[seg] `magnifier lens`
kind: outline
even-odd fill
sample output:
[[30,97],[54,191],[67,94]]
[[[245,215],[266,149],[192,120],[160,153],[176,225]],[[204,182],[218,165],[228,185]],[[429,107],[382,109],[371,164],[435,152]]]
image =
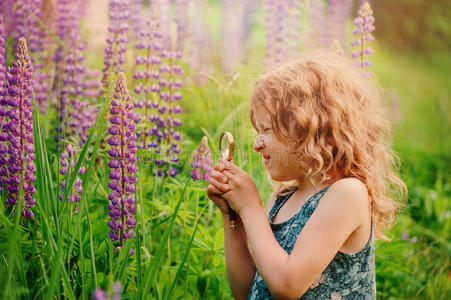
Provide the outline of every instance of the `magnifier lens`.
[[223,159],[227,159],[229,155],[230,151],[230,147],[229,142],[227,135],[223,135],[221,139],[220,146],[220,152],[221,156]]

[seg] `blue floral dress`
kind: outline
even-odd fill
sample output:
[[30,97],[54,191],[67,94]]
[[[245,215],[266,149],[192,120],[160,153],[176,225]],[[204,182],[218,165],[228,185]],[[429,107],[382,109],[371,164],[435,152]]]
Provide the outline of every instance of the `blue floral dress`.
[[[331,262],[300,299],[376,299],[375,282],[374,245],[374,228],[372,220],[371,227],[371,234],[369,240],[363,249],[354,253],[346,253],[338,252]],[[268,217],[273,233],[281,247],[290,254],[293,249],[298,236],[317,206],[319,201],[330,186],[327,186],[307,200],[296,214],[291,218],[284,222],[276,224],[272,223],[276,214],[283,205],[296,190],[296,187],[286,195],[277,197]],[[249,292],[248,300],[265,299],[275,299],[270,293],[261,275],[257,270]]]

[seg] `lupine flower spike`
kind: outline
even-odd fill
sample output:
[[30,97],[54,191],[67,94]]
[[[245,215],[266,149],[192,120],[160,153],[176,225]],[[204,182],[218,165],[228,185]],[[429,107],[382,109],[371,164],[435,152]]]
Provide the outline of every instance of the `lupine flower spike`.
[[210,174],[212,167],[211,153],[210,149],[208,145],[208,140],[205,135],[202,139],[200,144],[193,156],[192,165],[191,163],[192,170],[191,175],[194,180],[209,180]]
[[[368,55],[370,55],[375,51],[370,47],[366,47],[365,43],[369,43],[375,39],[371,33],[375,28],[373,25],[374,21],[373,12],[368,2],[365,2],[360,8],[358,12],[358,17],[356,17],[354,21],[355,28],[352,33],[357,36],[355,40],[351,42],[351,46],[358,47],[359,50],[355,50],[352,54],[352,58],[360,58],[359,65],[362,69],[364,69],[372,65],[371,61],[364,58]],[[368,75],[372,77],[372,72],[368,71]]]
[[150,145],[156,149],[157,158],[154,161],[157,167],[154,174],[160,177],[165,176],[175,177],[179,172],[176,167],[179,160],[178,155],[180,152],[180,148],[177,143],[181,138],[181,134],[176,130],[182,123],[180,119],[174,116],[182,112],[180,105],[174,105],[177,101],[181,100],[182,95],[179,91],[183,84],[176,76],[183,73],[181,66],[175,63],[176,59],[181,59],[181,52],[162,51],[161,58],[168,64],[162,64],[159,69],[161,76],[159,84],[162,91],[160,93],[160,103],[158,107],[158,114],[155,114],[150,120],[156,123],[151,130],[151,134],[155,136],[156,140]]
[[135,48],[144,55],[136,57],[135,65],[137,70],[134,74],[134,78],[137,83],[134,90],[136,94],[141,100],[135,100],[135,107],[141,109],[141,119],[139,123],[140,125],[137,134],[142,141],[142,148],[147,149],[149,145],[150,125],[149,126],[151,109],[157,109],[159,104],[158,99],[160,88],[157,81],[160,79],[159,66],[161,62],[160,54],[161,48],[160,42],[161,36],[158,30],[158,23],[149,20],[146,24],[146,30],[142,30],[140,33],[140,39]]
[[[97,288],[93,293],[93,299],[96,300],[106,300],[110,299],[107,292],[100,288]],[[114,300],[120,300],[121,293],[122,287],[121,283],[118,281],[116,281],[113,286],[112,297],[111,299]]]
[[3,166],[8,163],[7,158],[7,146],[5,142],[7,138],[7,134],[6,127],[3,126],[4,122],[7,112],[7,104],[4,97],[7,95],[7,91],[5,79],[6,75],[5,54],[5,29],[2,17],[0,17],[0,192],[3,188],[3,176],[6,175],[6,170]]
[[[135,115],[132,110],[133,106],[126,84],[125,76],[124,72],[120,72],[117,79],[115,87],[114,97],[111,102],[110,117],[109,119],[111,124],[108,130],[109,135],[108,144],[112,147],[107,151],[111,159],[108,164],[111,170],[109,174],[110,180],[108,186],[112,190],[108,197],[110,202],[109,207],[109,214],[111,220],[108,224],[110,228],[109,235],[116,249],[117,247],[121,248],[125,241],[135,236],[133,229],[136,223],[135,218],[135,173],[137,169],[136,164],[136,158],[135,154],[138,148],[135,146],[136,136]],[[129,254],[133,254],[133,249]]]
[[[60,174],[64,176],[69,172],[70,177],[77,162],[77,149],[70,144],[68,144],[66,150],[61,153],[60,162],[61,165]],[[80,202],[81,196],[83,190],[81,177],[77,176],[71,191],[69,193],[68,197],[68,201],[73,202],[71,203],[76,203]],[[61,181],[61,193],[58,198],[63,201],[65,189],[66,180]],[[85,167],[81,166],[78,173],[81,175],[85,173]],[[76,205],[73,212],[78,213],[78,205]]]
[[5,88],[6,64],[5,66],[5,30],[3,20],[1,16],[0,18],[0,127],[3,123],[3,120],[6,114],[6,108],[3,102],[3,98],[6,94],[7,90]]
[[130,13],[129,12],[129,0],[110,0],[110,23],[108,29],[107,45],[105,49],[103,76],[102,80],[104,91],[108,88],[110,78],[112,74],[116,74],[121,68],[122,65],[125,61],[125,54],[127,47],[128,37],[127,33],[129,28],[128,21]]
[[33,214],[31,210],[35,202],[33,195],[36,190],[33,183],[36,179],[35,173],[36,169],[34,162],[35,156],[34,152],[32,108],[32,97],[31,93],[32,83],[32,68],[31,61],[28,55],[26,40],[20,37],[15,54],[15,59],[12,64],[7,73],[7,80],[6,84],[7,94],[4,99],[4,103],[10,106],[7,116],[7,120],[3,126],[3,130],[0,136],[0,142],[8,144],[7,148],[3,145],[0,149],[2,156],[2,164],[0,172],[3,177],[6,195],[6,205],[15,207],[18,200],[21,185],[23,189],[23,205],[22,216],[29,218],[33,218]]

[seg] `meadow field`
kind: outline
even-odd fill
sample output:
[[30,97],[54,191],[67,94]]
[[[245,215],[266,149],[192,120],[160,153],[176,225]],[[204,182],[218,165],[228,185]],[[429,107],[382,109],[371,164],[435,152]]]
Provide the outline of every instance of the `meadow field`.
[[[24,114],[30,118],[32,140],[25,140],[21,151],[34,150],[21,156],[21,173],[11,171],[12,157],[0,146],[2,186],[0,208],[0,299],[108,299],[226,299],[233,299],[227,280],[224,253],[224,238],[221,213],[206,196],[207,181],[192,178],[192,158],[203,137],[207,136],[213,163],[219,159],[218,138],[223,131],[233,132],[236,145],[234,162],[252,176],[265,202],[271,192],[271,183],[263,167],[260,155],[251,149],[256,135],[249,118],[249,97],[255,80],[268,66],[268,25],[266,4],[254,4],[253,23],[238,40],[235,36],[242,28],[225,17],[227,12],[233,16],[234,5],[252,1],[209,1],[186,1],[189,12],[201,8],[203,12],[187,17],[187,28],[210,28],[210,35],[185,32],[185,47],[180,55],[160,52],[161,65],[169,66],[167,71],[159,69],[167,85],[160,83],[161,91],[173,100],[148,108],[155,111],[165,105],[164,118],[171,118],[161,136],[151,130],[154,123],[147,121],[145,96],[158,103],[158,93],[142,92],[139,87],[142,77],[134,74],[144,66],[134,63],[145,47],[134,47],[145,37],[133,32],[133,16],[141,16],[140,29],[145,29],[153,7],[165,12],[159,1],[130,1],[130,20],[118,18],[130,25],[128,41],[107,40],[108,34],[114,32],[108,13],[108,4],[127,2],[123,0],[99,1],[80,1],[72,31],[58,29],[58,17],[69,19],[58,7],[69,9],[71,1],[7,1],[0,5],[0,39],[5,38],[4,74],[20,64],[14,62],[21,54],[14,55],[20,37],[26,37],[32,64],[41,64],[32,71],[45,76],[35,79],[29,105]],[[408,198],[397,215],[393,228],[387,234],[391,241],[376,241],[376,266],[377,296],[381,299],[451,299],[451,118],[450,54],[447,48],[423,52],[393,48],[377,39],[377,13],[375,39],[371,44],[374,53],[370,55],[372,78],[382,89],[384,105],[393,125],[392,145],[400,160],[400,173],[408,188]],[[128,114],[123,116],[131,121],[118,127],[127,143],[114,143],[115,102],[125,101],[127,93],[131,96],[125,107],[141,118],[141,124]],[[341,46],[345,55],[351,56],[352,21],[357,15],[360,1],[351,1],[348,17],[341,22]],[[30,10],[28,24],[23,32],[7,12],[16,12],[21,3],[41,3],[42,11]],[[127,145],[127,175],[115,178],[112,160],[122,158],[110,149]],[[301,13],[298,31],[305,32],[313,18],[303,19],[308,12],[307,1],[299,1]],[[307,49],[331,47],[331,43],[321,44],[317,37],[308,46],[295,45],[299,53]],[[6,109],[15,109],[6,99],[13,96],[11,79],[0,103]],[[2,114],[2,131],[13,127],[11,114]],[[159,28],[179,37],[183,34],[175,25],[168,29],[161,22]],[[115,197],[129,201],[118,209],[120,215],[115,215]],[[104,50],[111,43],[114,55],[107,64]],[[11,189],[13,180],[5,179],[16,174],[20,184],[15,192]],[[184,1],[175,1],[167,8],[176,13]],[[31,167],[23,168],[25,160],[30,165],[32,159],[35,166],[35,175],[27,175]],[[31,26],[40,27],[42,39],[35,37]],[[7,138],[0,140],[9,149],[16,143]],[[124,74],[128,92],[118,86]],[[123,53],[113,45],[121,41],[126,47]],[[157,146],[140,143],[144,135]],[[115,193],[116,184],[126,177],[126,182]],[[176,145],[163,145],[168,135]],[[53,17],[48,19],[46,9],[53,9]],[[299,41],[306,41],[306,35],[299,34]],[[332,7],[332,1],[324,1],[325,7]],[[201,18],[205,23],[197,23],[191,19]],[[223,28],[233,26],[232,34]],[[38,87],[47,81],[47,89]],[[227,50],[226,42],[234,45]],[[125,61],[117,60],[118,53]],[[296,52],[289,58],[296,59]]]

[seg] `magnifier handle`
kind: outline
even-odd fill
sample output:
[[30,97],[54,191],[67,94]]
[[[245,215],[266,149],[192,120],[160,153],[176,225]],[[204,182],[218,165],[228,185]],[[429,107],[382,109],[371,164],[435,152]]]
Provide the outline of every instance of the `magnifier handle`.
[[230,227],[233,231],[234,230],[237,228],[236,219],[236,213],[235,211],[231,209],[230,205],[227,203],[229,210],[229,221]]

